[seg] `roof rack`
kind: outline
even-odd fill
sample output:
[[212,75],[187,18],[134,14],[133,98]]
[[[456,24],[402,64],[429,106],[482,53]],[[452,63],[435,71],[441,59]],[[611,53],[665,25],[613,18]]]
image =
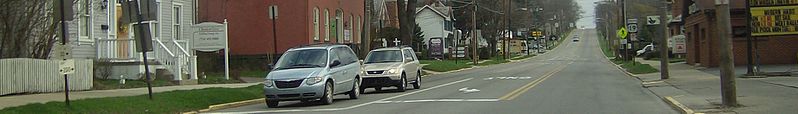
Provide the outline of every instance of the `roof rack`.
[[345,45],[347,44],[335,43],[315,43],[311,44],[304,44],[292,47],[293,48],[309,47],[323,47],[337,45]]

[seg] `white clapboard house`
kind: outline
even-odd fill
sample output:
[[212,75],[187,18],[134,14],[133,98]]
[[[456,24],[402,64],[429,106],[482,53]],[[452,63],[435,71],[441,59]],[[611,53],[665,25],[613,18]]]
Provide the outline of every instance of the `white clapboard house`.
[[[125,25],[119,24],[123,11],[121,2],[126,0],[75,0],[74,9],[74,20],[68,22],[69,27],[69,43],[73,48],[73,59],[91,59],[96,61],[94,67],[102,67],[100,62],[109,64],[104,74],[101,72],[95,72],[95,77],[116,79],[120,78],[133,79],[141,79],[144,75],[144,67],[142,54],[136,52],[136,42],[131,25]],[[196,67],[196,56],[194,56],[189,43],[190,36],[189,27],[194,23],[195,17],[195,0],[156,0],[157,16],[157,20],[144,22],[150,25],[151,31],[153,51],[148,53],[148,60],[151,64],[149,72],[153,73],[170,75],[176,81],[190,81],[196,79],[195,71]]]
[[[448,38],[450,34],[453,35],[453,20],[450,15],[451,7],[447,6],[440,2],[436,2],[431,4],[422,6],[424,7],[417,8],[416,13],[416,17],[415,19],[421,31],[423,31],[424,39],[423,43],[428,44],[430,38],[441,38],[444,40],[443,45],[447,48],[452,45],[452,39]],[[444,53],[449,53],[445,48]]]

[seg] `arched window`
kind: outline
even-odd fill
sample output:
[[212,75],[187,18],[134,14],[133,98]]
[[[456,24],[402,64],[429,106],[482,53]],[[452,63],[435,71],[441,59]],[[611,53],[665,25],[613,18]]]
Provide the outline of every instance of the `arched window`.
[[357,23],[355,27],[357,29],[355,33],[355,36],[357,36],[356,39],[356,43],[361,43],[362,39],[363,41],[362,34],[363,28],[361,18],[360,16],[357,16],[356,23]]
[[325,26],[325,36],[324,41],[330,41],[330,17],[328,9],[325,9],[324,13],[325,17],[324,20],[325,18],[324,28]]
[[348,43],[352,43],[355,35],[354,36],[355,31],[354,26],[355,26],[354,17],[351,13],[348,19],[349,19],[349,34],[348,39],[346,39]]
[[314,34],[312,39],[315,41],[319,41],[320,37],[319,39],[320,32],[319,27],[320,29],[319,22],[319,18],[320,18],[319,14],[319,10],[318,8],[314,8],[313,13],[313,17],[312,21],[313,19]]

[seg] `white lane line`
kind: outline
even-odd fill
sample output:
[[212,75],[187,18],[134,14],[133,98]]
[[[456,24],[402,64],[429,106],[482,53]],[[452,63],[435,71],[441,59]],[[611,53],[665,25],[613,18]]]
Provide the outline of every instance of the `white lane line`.
[[414,94],[434,89],[459,83],[471,80],[472,78],[468,78],[466,79],[465,79],[440,85],[434,86],[429,88],[411,92],[395,96],[382,99],[357,105],[341,108],[318,109],[299,109],[279,110],[258,111],[253,111],[233,112],[229,112],[211,113],[208,114],[216,114],[237,113],[268,113],[289,112],[310,112],[327,111],[331,111],[346,110],[364,106],[377,103],[392,102],[387,100],[389,100]]
[[412,103],[431,102],[497,102],[501,100],[497,99],[426,99],[424,100],[414,100],[396,101],[389,101],[377,102],[377,104],[385,104],[402,103]]

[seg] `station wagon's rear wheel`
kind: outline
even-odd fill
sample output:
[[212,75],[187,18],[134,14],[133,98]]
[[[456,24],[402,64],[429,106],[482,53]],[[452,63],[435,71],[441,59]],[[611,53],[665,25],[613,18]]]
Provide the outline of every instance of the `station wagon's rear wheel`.
[[333,90],[332,85],[333,87],[332,83],[328,82],[325,85],[325,89],[324,94],[320,100],[321,103],[325,105],[328,105],[332,103],[333,101]]

